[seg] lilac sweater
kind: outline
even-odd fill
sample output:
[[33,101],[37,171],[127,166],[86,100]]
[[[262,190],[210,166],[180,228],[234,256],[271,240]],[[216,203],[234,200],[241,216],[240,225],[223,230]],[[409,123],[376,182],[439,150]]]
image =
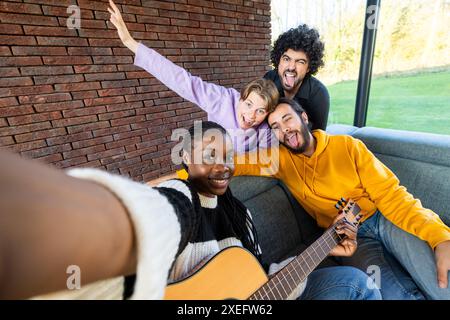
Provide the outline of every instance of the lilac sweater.
[[232,88],[227,88],[214,84],[203,81],[200,77],[193,76],[184,69],[180,67],[153,50],[140,43],[137,49],[134,64],[144,69],[181,97],[195,104],[208,113],[208,120],[216,122],[226,128],[233,140],[235,151],[239,153],[252,150],[258,147],[262,147],[266,148],[270,145],[270,141],[274,138],[271,134],[268,126],[265,121],[256,128],[252,128],[247,130],[240,129],[237,118],[236,111],[240,97],[240,93],[236,90]]

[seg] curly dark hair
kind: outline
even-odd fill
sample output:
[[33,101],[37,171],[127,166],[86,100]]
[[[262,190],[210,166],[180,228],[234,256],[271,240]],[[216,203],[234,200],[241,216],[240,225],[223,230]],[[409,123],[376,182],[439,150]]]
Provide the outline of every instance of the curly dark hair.
[[296,51],[304,51],[309,59],[309,71],[306,76],[315,74],[324,64],[323,58],[324,54],[324,44],[320,39],[319,33],[316,29],[312,28],[305,24],[301,24],[297,28],[293,28],[281,34],[275,42],[270,55],[272,62],[276,69],[277,69],[282,55],[289,49],[292,49]]

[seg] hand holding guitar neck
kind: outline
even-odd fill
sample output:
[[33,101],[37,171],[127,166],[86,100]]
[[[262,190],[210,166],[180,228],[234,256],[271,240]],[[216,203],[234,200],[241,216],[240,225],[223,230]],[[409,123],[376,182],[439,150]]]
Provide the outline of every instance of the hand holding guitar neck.
[[138,45],[138,42],[131,36],[119,10],[112,0],[110,0],[109,3],[111,7],[110,9],[108,6],[108,10],[111,15],[110,20],[113,25],[117,28],[118,34],[123,44],[129,48],[132,52],[136,53]]
[[361,218],[360,209],[358,205],[352,200],[348,200],[348,201],[342,198],[337,202],[336,207],[339,211],[338,216],[334,220],[332,225],[333,225],[336,232],[341,238],[342,240],[336,247],[331,250],[330,255],[335,256],[352,256],[357,248],[357,229],[359,222]]

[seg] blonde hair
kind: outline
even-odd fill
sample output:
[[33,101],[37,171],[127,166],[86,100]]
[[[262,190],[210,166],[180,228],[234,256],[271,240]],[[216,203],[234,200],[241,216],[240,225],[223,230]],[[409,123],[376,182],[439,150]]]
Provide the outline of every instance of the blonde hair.
[[276,86],[273,81],[261,78],[252,81],[245,85],[242,89],[240,93],[241,97],[241,100],[246,100],[252,91],[253,92],[257,93],[260,97],[264,99],[267,105],[267,111],[270,112],[275,108],[278,103],[279,96],[279,92]]

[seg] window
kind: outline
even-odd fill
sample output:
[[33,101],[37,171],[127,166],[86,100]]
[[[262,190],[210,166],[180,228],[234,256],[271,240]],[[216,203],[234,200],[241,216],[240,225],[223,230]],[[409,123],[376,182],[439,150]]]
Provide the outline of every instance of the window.
[[381,5],[376,42],[369,102],[366,125],[387,128],[446,134],[450,135],[450,0],[400,0],[398,1],[382,1]]
[[325,65],[315,76],[327,86],[330,94],[330,111],[328,125],[334,123],[353,124],[356,95],[363,31],[366,0],[336,0],[332,1],[322,0],[318,1],[304,0],[272,0],[272,41],[275,41],[279,34],[302,23],[317,28],[325,45]]

